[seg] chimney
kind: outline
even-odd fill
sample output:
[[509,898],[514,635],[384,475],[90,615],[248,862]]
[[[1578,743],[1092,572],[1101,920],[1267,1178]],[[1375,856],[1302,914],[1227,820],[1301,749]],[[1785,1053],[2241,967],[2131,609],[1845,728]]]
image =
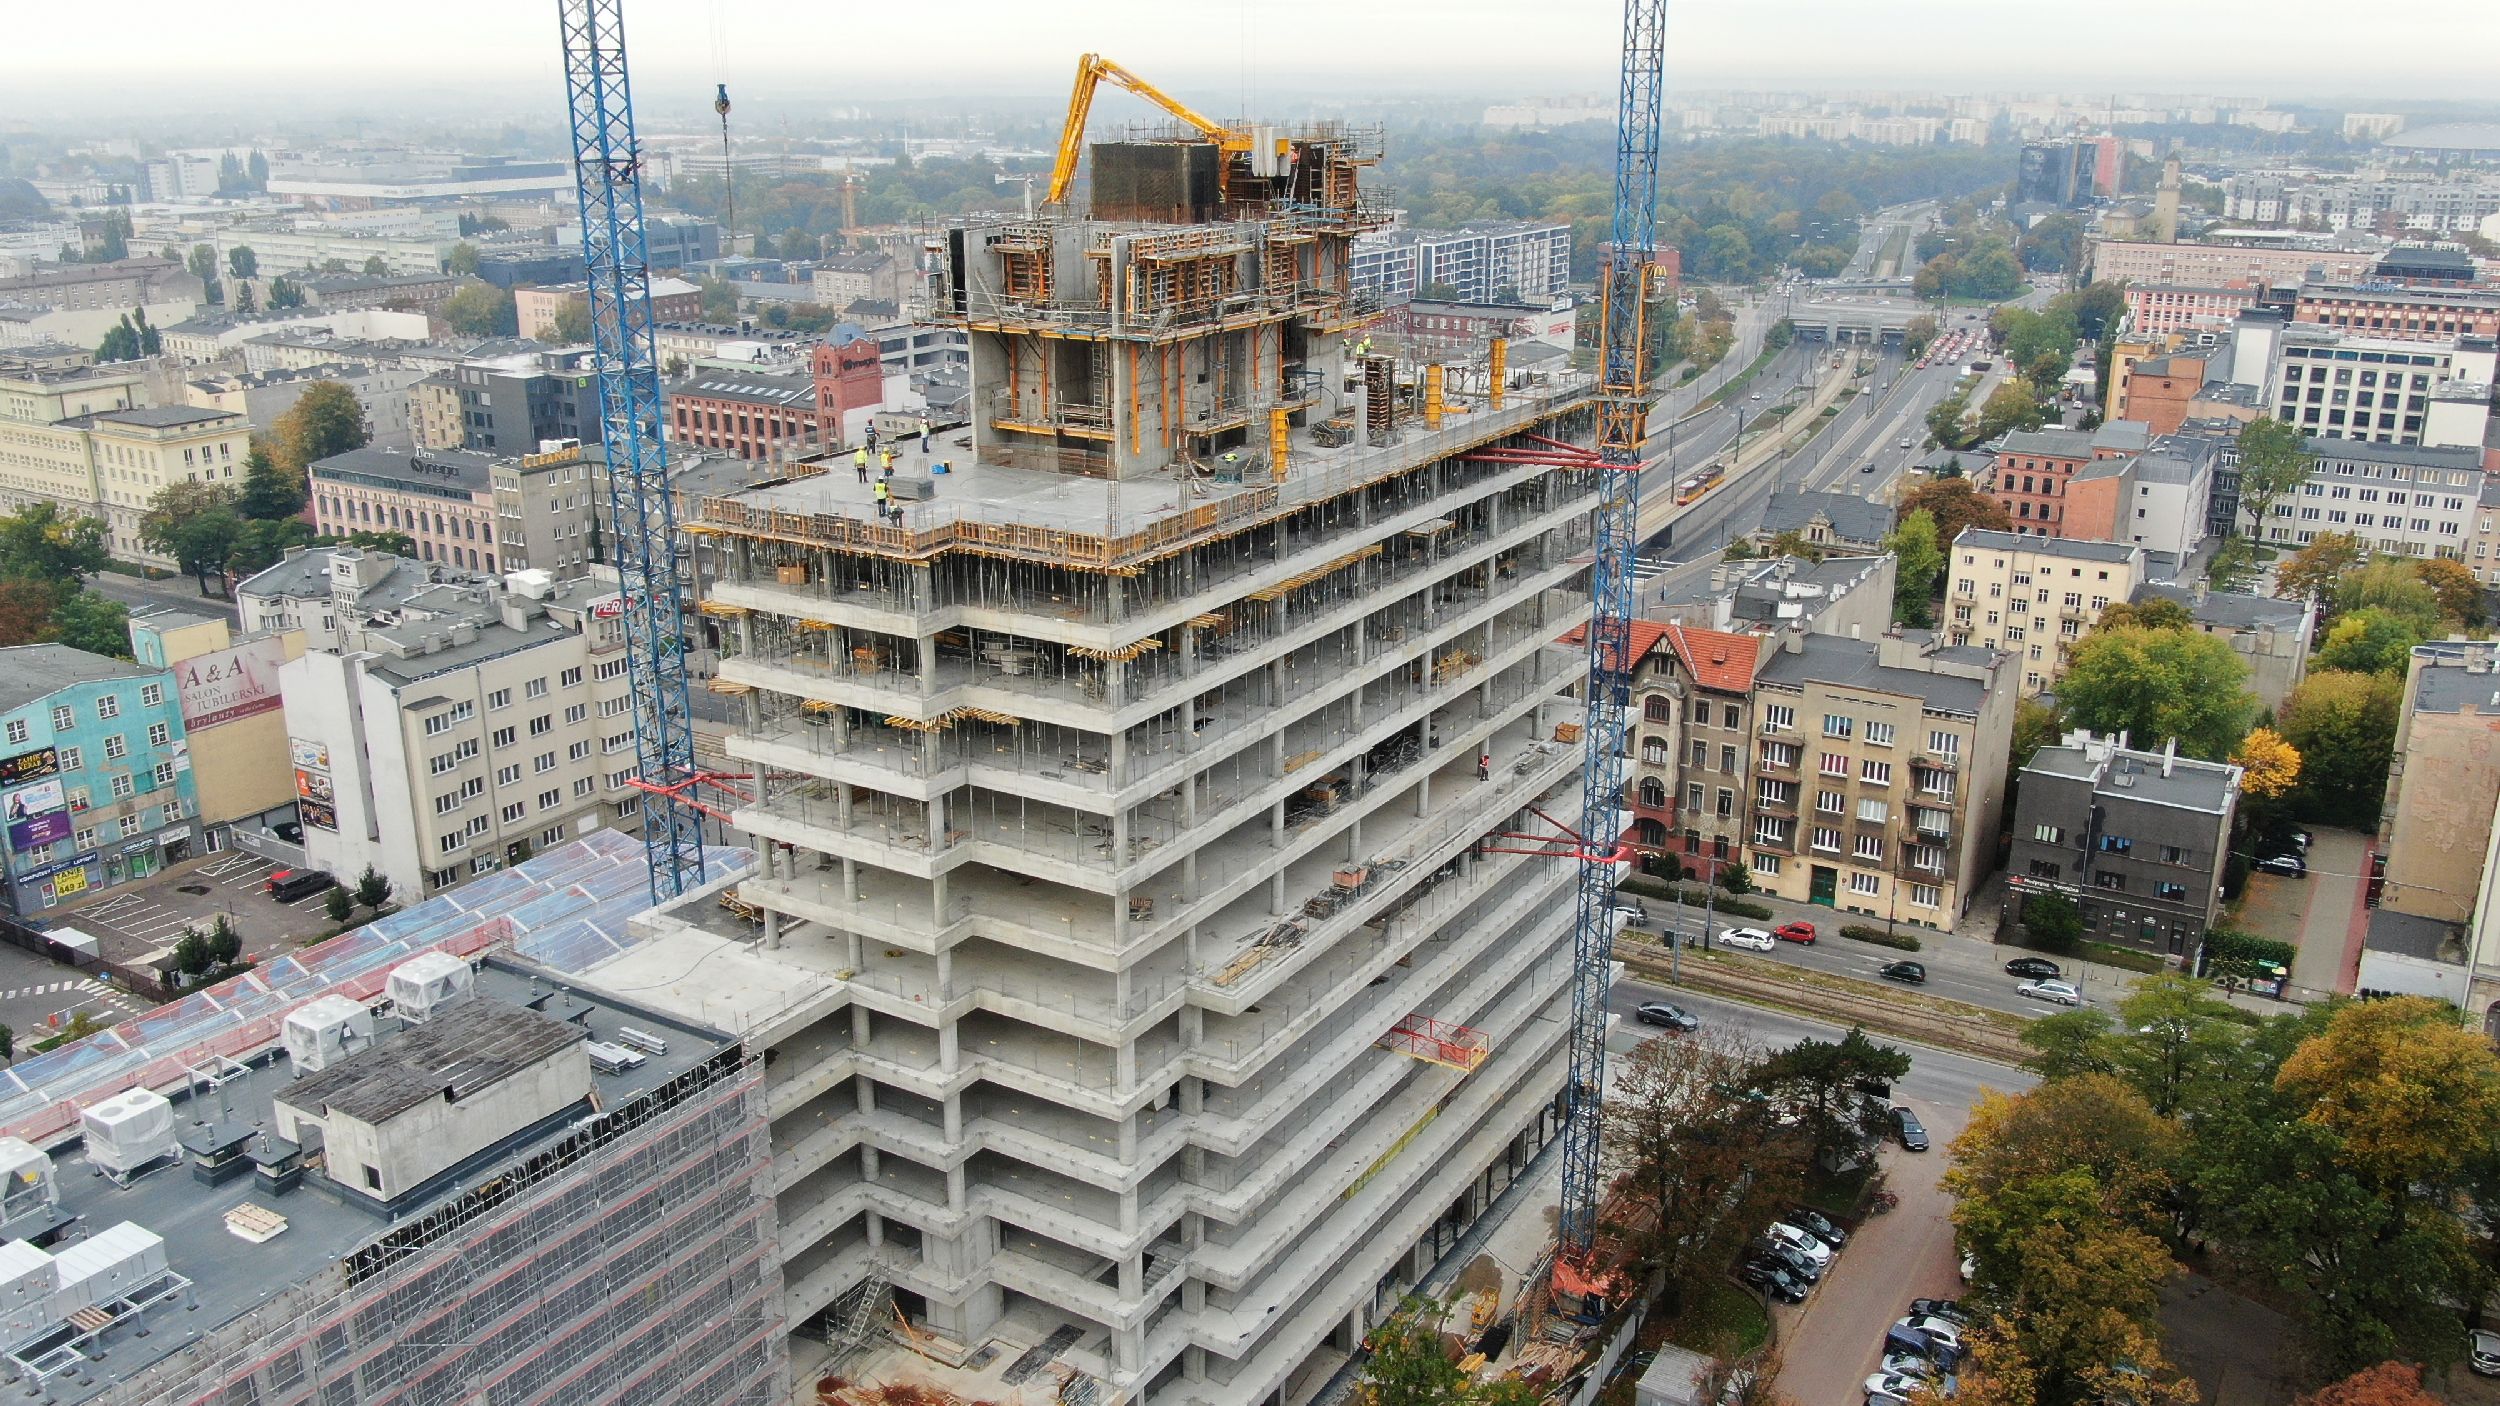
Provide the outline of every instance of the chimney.
[[2162,767],[2162,775],[2166,778],[2170,777],[2173,773],[2177,756],[2177,746],[2176,737],[2167,740],[2164,751]]
[[1780,645],[1782,651],[1791,654],[1802,654],[1802,643],[1803,631],[1792,626],[1784,630],[1781,636]]
[[2210,591],[2210,579],[2201,577],[2196,580],[2191,589],[2192,599],[2195,605],[2202,606],[2207,602]]

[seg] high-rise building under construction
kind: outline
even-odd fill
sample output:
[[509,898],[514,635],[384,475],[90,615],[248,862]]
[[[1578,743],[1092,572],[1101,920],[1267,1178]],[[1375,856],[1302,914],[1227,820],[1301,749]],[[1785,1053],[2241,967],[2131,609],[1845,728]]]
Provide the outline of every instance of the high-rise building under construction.
[[1443,364],[1413,365],[1372,344],[1347,272],[1353,236],[1381,223],[1361,184],[1377,134],[1318,126],[1145,134],[1093,147],[1091,205],[953,227],[931,249],[931,315],[967,330],[975,379],[969,430],[906,449],[891,480],[848,464],[706,502],[694,524],[721,571],[702,607],[724,640],[716,690],[743,699],[733,820],[756,839],[759,864],[727,894],[728,917],[708,891],[642,923],[649,942],[589,978],[742,1033],[766,1051],[784,1284],[802,1369],[849,1384],[924,1379],[967,1400],[1002,1399],[1046,1369],[1107,1399],[1250,1404],[1309,1389],[1555,1132],[1568,1020],[1572,869],[1494,837],[1577,822],[1580,625],[1595,471],[1567,445],[1591,426],[1586,377],[1513,375],[1498,343]]

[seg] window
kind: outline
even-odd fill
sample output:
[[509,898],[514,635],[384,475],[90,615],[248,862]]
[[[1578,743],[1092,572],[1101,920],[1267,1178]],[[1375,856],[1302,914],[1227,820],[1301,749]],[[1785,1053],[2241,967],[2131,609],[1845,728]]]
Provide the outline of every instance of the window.
[[1840,851],[1842,838],[1841,831],[1835,827],[1815,827],[1812,833],[1812,847],[1817,850],[1836,853]]
[[625,713],[631,706],[630,699],[621,697],[599,701],[598,714],[603,719],[615,717]]
[[143,686],[141,690],[141,702],[144,707],[155,707],[161,705],[163,698],[163,694],[161,685],[151,683]]
[[172,761],[158,763],[152,773],[155,786],[160,787],[174,785],[177,769]]
[[1849,758],[1843,753],[1824,753],[1820,755],[1819,770],[1822,775],[1845,777],[1849,774]]
[[1652,809],[1665,809],[1669,804],[1669,797],[1665,785],[1655,777],[1641,779],[1638,789],[1639,804]]
[[628,667],[628,662],[624,657],[600,662],[594,669],[592,677],[603,682],[624,676]]
[[66,791],[67,808],[73,813],[82,812],[90,807],[90,791],[84,787]]
[[581,667],[575,666],[561,670],[559,678],[559,686],[568,688],[580,686],[583,681],[583,671]]
[[434,810],[438,815],[447,814],[459,808],[463,800],[460,794],[455,791],[436,797],[434,801]]
[[127,756],[126,738],[121,734],[112,734],[105,738],[103,746],[104,755],[107,760],[118,760]]
[[1763,746],[1762,762],[1766,767],[1782,768],[1795,768],[1801,751],[1796,744],[1767,742]]
[[2098,848],[2103,852],[2108,853],[2126,854],[2131,852],[2132,844],[2131,837],[2108,834],[2104,834],[2100,839]]
[[28,741],[30,736],[30,728],[28,723],[20,719],[9,719],[5,726],[5,736],[10,743],[22,743]]
[[72,773],[83,769],[83,758],[82,749],[74,747],[64,747],[59,749],[58,757],[60,769],[65,773]]
[[1859,821],[1877,824],[1887,823],[1889,816],[1889,804],[1881,799],[1863,798],[1858,801],[1856,809],[1856,817]]
[[76,848],[83,849],[93,848],[97,842],[98,830],[94,827],[79,828],[75,833],[73,842]]
[[576,724],[585,721],[588,711],[588,704],[575,704],[567,707],[564,712],[564,720],[567,725]]
[[1866,724],[1865,741],[1869,745],[1890,747],[1894,744],[1895,734],[1895,726],[1889,722],[1870,721]]
[[58,705],[51,710],[52,727],[57,731],[66,731],[75,725],[74,711],[66,705]]
[[589,796],[595,789],[596,783],[594,778],[584,777],[576,780],[572,783],[571,792],[573,797],[577,799]]
[[500,809],[501,819],[506,823],[516,823],[525,818],[527,807],[525,803],[520,802],[508,803]]
[[2188,892],[2184,885],[2172,882],[2156,882],[2155,893],[2157,897],[2168,900],[2184,900]]
[[1737,729],[1742,726],[1740,708],[1734,704],[1725,704],[1723,708],[1723,725],[1730,729]]
[[541,845],[551,846],[562,842],[564,835],[563,827],[559,825],[546,830],[539,836]]
[[557,764],[557,753],[550,751],[538,755],[533,760],[533,768],[536,773],[542,774],[555,768]]
[[1853,872],[1850,876],[1849,885],[1850,891],[1857,895],[1871,897],[1880,895],[1882,888],[1880,877],[1871,873]]
[[1887,762],[1868,759],[1862,762],[1860,772],[1862,780],[1870,784],[1889,785],[1891,781],[1892,764]]
[[1643,765],[1662,768],[1672,765],[1672,753],[1664,739],[1652,736],[1644,738],[1641,745],[1640,758]]
[[1774,844],[1787,844],[1793,832],[1793,821],[1780,817],[1762,816],[1757,818],[1755,837],[1757,843]]
[[1756,854],[1752,860],[1751,867],[1758,874],[1776,877],[1781,871],[1781,856],[1767,854]]
[[508,687],[491,690],[487,696],[487,705],[490,711],[509,707],[512,701],[511,691]]
[[1715,792],[1715,814],[1721,818],[1731,817],[1734,812],[1734,791],[1727,787],[1718,787]]
[[1910,887],[1912,906],[1934,908],[1940,905],[1941,893],[1940,886],[1914,883]]
[[97,717],[101,721],[117,718],[121,710],[117,695],[108,693],[98,698],[96,708]]
[[127,799],[134,794],[135,786],[133,779],[128,774],[119,774],[112,777],[110,783],[110,791],[115,800]]
[[533,718],[528,725],[529,735],[535,737],[544,735],[552,731],[554,724],[554,715],[548,714]]
[[1941,872],[1944,867],[1946,851],[1942,846],[1920,844],[1910,846],[1910,861],[1913,869],[1930,872]]
[[2062,844],[2064,837],[2063,827],[2045,824],[2035,826],[2034,838],[2037,842],[2051,845]]
[[2031,877],[2053,880],[2059,879],[2063,868],[2059,863],[2035,859],[2029,862],[2029,873]]
[[1845,813],[1846,807],[1844,794],[1837,790],[1818,790],[1815,809],[1819,812],[1836,815]]
[[2124,892],[2126,887],[2125,876],[2121,873],[2103,870],[2092,875],[2095,888],[2111,891]]
[[563,798],[560,790],[552,789],[538,793],[537,802],[540,810],[554,808],[560,805]]
[[1854,719],[1844,715],[1826,714],[1823,719],[1823,735],[1828,738],[1847,739],[1853,735]]
[[1884,858],[1884,842],[1880,836],[1861,834],[1855,838],[1853,853],[1858,859],[1879,862]]
[[1927,749],[1933,754],[1944,757],[1958,757],[1960,750],[1961,739],[1958,734],[1946,731],[1931,731]]
[[580,741],[570,744],[567,754],[568,760],[577,761],[586,759],[591,755],[592,745],[589,741]]
[[492,827],[492,821],[486,815],[479,815],[468,820],[464,828],[465,835],[472,837],[486,834]]
[[424,734],[429,736],[441,734],[456,724],[467,720],[474,715],[474,706],[464,700],[445,712],[426,718],[423,727]]
[[1787,806],[1793,804],[1796,788],[1796,783],[1763,778],[1757,781],[1757,804]]
[[447,752],[430,758],[428,764],[429,774],[438,776],[452,771],[458,764],[456,753]]
[[1664,723],[1672,721],[1672,703],[1667,697],[1652,695],[1644,701],[1644,717],[1646,721]]
[[495,781],[498,786],[515,784],[520,780],[521,768],[517,765],[507,765],[498,768],[495,774]]
[[[1779,732],[1793,729],[1795,719],[1794,708],[1786,705],[1767,705],[1764,714],[1764,732]],[[23,740],[22,735],[13,735],[12,740]],[[10,724],[14,728],[22,725]]]
[[533,700],[545,697],[548,692],[548,681],[544,676],[525,681],[524,698]]
[[490,735],[490,745],[500,748],[507,747],[514,745],[517,739],[515,729],[510,727],[497,729]]

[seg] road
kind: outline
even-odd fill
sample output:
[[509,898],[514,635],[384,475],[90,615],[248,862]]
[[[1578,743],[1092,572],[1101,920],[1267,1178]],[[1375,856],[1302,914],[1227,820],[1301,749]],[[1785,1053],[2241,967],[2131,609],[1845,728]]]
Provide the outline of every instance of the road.
[[237,606],[230,599],[201,595],[195,582],[187,578],[173,578],[161,581],[145,581],[111,572],[102,572],[85,579],[86,586],[97,593],[130,607],[133,611],[170,606],[200,614],[223,617],[231,623],[238,620]]
[[[1610,1049],[1627,1050],[1655,1032],[1634,1022],[1633,1010],[1644,1001],[1668,1001],[1700,1017],[1706,1026],[1734,1030],[1755,1043],[1776,1050],[1804,1038],[1837,1039],[1845,1032],[1839,1027],[1784,1012],[1767,1010],[1678,988],[1664,988],[1628,979],[1615,983],[1609,998],[1609,1010],[1620,1018]],[[1985,1090],[2020,1091],[2037,1083],[2036,1076],[2022,1069],[1935,1049],[1914,1046],[1911,1075],[1896,1085],[1896,1094],[1911,1101],[1965,1109]],[[1938,1146],[1948,1139],[1939,1135]]]

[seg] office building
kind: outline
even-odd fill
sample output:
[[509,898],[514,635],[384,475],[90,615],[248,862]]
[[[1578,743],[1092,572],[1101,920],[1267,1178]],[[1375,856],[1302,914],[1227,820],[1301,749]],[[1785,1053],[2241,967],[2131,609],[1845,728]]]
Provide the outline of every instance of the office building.
[[359,532],[399,532],[412,537],[418,560],[492,574],[538,569],[561,581],[582,576],[592,563],[599,503],[579,445],[536,454],[497,456],[458,450],[389,451],[361,448],[316,461],[309,467],[311,506],[318,529],[327,535],[344,537]]
[[184,720],[169,671],[50,643],[0,648],[0,806],[5,806],[5,895],[9,911],[23,918],[64,903],[85,901],[193,856],[199,841],[198,805]]
[[2273,341],[2263,400],[2273,415],[2313,438],[2362,440],[2384,444],[2482,447],[2497,356],[2492,337],[2461,336],[2438,342],[2351,333],[2310,323],[2287,325]]
[[2304,446],[2314,456],[2309,475],[2297,491],[2276,501],[2261,529],[2262,541],[2288,549],[2305,545],[2322,532],[2350,533],[2369,551],[2412,556],[2442,556],[2464,559],[2479,518],[2487,478],[2478,449],[2467,447],[2434,448],[2343,439],[2309,439]]
[[470,356],[447,371],[457,406],[462,435],[460,447],[476,452],[513,456],[551,451],[563,441],[596,443],[604,432],[590,347],[550,348],[524,342],[517,349]]
[[2087,462],[2066,481],[2060,534],[2070,538],[2128,544],[2174,560],[2185,560],[2204,539],[2218,452],[2210,442],[2197,438],[2158,441],[2139,453]]
[[2367,247],[2339,247],[2321,236],[2275,246],[2261,243],[2102,241],[2091,245],[2090,278],[2095,281],[2212,287],[2242,284],[2264,288],[2310,280],[2350,283],[2375,277],[2381,241],[2367,241]]
[[2221,902],[2221,881],[2241,786],[2242,768],[2177,756],[2174,745],[2160,753],[2132,750],[2124,734],[2112,739],[2074,731],[2057,744],[2041,747],[2021,770],[2003,922],[2019,923],[2028,903],[2042,893],[2062,894],[2080,907],[2087,940],[2149,952],[2191,966]]
[[2015,201],[2078,209],[2089,207],[2094,199],[2094,177],[2098,153],[2090,143],[2079,141],[2026,142],[2019,156]]
[[2021,691],[2028,696],[2049,687],[2064,667],[2066,647],[2089,630],[2111,602],[2128,600],[2144,576],[2145,549],[2136,545],[2037,537],[1973,528],[1957,536],[1948,553],[1945,575],[1949,583],[1946,633],[1954,643],[2001,650],[2021,660]]

